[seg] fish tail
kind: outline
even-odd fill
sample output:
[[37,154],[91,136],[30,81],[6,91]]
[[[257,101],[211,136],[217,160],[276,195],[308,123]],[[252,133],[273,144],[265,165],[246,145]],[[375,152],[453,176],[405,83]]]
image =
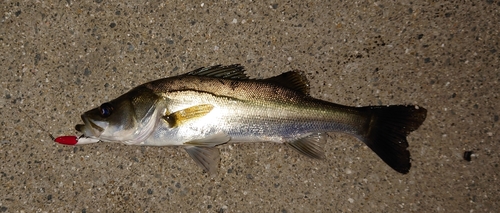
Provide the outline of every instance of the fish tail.
[[411,166],[410,157],[410,153],[408,149],[408,143],[406,138],[409,133],[417,129],[422,124],[426,117],[427,110],[421,107],[415,106],[393,105],[391,106],[378,106],[362,107],[361,109],[370,115],[370,119],[366,127],[360,137],[361,140],[369,147],[385,162],[396,171],[404,174],[408,173]]

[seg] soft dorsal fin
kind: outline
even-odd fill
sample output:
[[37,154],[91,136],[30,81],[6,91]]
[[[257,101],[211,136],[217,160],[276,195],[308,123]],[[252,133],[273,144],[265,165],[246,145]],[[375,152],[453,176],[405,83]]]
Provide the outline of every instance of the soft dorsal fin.
[[242,65],[238,64],[235,64],[227,66],[217,65],[209,67],[202,67],[187,73],[184,75],[188,75],[201,76],[218,78],[231,79],[249,79],[249,78],[245,73],[244,67]]
[[287,88],[290,89],[300,92],[306,95],[309,95],[310,88],[308,79],[307,79],[303,73],[303,72],[296,70],[292,70],[294,71],[289,71],[280,75],[266,79],[266,81],[274,83]]

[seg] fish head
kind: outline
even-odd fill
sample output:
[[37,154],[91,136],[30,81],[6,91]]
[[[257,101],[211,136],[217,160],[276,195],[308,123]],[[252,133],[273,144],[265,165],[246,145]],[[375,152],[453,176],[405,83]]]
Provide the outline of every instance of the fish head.
[[155,117],[158,113],[156,105],[159,97],[150,91],[137,88],[113,100],[102,104],[98,107],[90,110],[82,114],[81,117],[83,124],[76,125],[75,129],[80,132],[86,137],[100,140],[104,142],[120,142],[130,144],[138,143],[147,138],[154,128]]
[[94,138],[110,142],[119,140],[120,139],[116,136],[127,137],[134,128],[136,128],[136,120],[134,116],[128,112],[132,110],[131,104],[126,102],[118,103],[112,101],[110,102],[104,103],[97,107],[82,114],[81,118],[84,124],[78,124],[75,128],[76,130],[81,132],[86,137]]

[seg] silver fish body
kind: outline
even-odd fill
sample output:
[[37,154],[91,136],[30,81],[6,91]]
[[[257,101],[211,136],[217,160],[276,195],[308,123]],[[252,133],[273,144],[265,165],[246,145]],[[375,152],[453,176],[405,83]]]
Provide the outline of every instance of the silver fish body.
[[245,75],[243,66],[238,65],[201,68],[186,74],[145,83],[115,99],[83,114],[82,119],[85,123],[76,126],[77,130],[83,133],[85,137],[96,139],[106,142],[119,142],[132,145],[167,146],[184,146],[189,155],[201,166],[210,173],[214,173],[217,169],[220,154],[216,146],[230,142],[271,142],[286,143],[299,152],[313,158],[323,158],[322,145],[326,138],[325,132],[344,132],[355,136],[364,142],[373,150],[390,166],[398,172],[407,173],[410,167],[410,157],[406,136],[419,127],[426,117],[426,110],[420,107],[399,105],[391,106],[353,107],[344,106],[316,99],[309,95],[308,81],[300,72],[292,71],[267,79],[250,79]]

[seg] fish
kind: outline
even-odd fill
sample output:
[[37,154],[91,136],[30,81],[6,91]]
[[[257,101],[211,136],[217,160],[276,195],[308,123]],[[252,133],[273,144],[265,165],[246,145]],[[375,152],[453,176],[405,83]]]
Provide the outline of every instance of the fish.
[[410,172],[411,160],[406,136],[419,128],[426,118],[427,109],[416,105],[395,105],[354,107],[337,104],[315,98],[310,95],[310,84],[304,73],[298,70],[289,71],[276,76],[264,79],[253,79],[246,74],[244,66],[237,64],[225,66],[219,65],[199,68],[184,74],[152,81],[143,84],[114,99],[86,112],[81,115],[83,123],[75,126],[76,130],[83,134],[78,138],[74,137],[59,139],[62,141],[67,140],[74,144],[80,140],[85,143],[104,142],[114,142],[129,145],[158,146],[182,146],[194,161],[209,174],[217,173],[220,161],[220,154],[217,146],[229,143],[266,142],[283,143],[302,154],[313,159],[325,159],[323,146],[327,140],[329,132],[347,133],[362,141],[388,165],[397,172],[404,174]]

